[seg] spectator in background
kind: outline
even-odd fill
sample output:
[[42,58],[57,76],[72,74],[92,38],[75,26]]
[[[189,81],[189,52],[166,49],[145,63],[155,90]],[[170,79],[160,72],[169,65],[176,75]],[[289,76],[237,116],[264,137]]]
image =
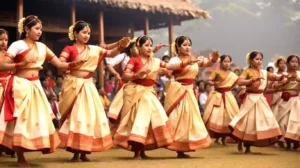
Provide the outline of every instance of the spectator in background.
[[199,97],[200,111],[202,117],[204,112],[206,102],[209,94],[211,90],[211,86],[207,83],[205,83],[204,89],[205,87],[205,92],[200,95]]
[[160,90],[161,86],[158,82],[155,86],[154,84],[154,89],[158,98],[162,105],[164,104],[164,100],[165,96],[163,91]]
[[55,84],[55,78],[53,76],[52,70],[51,69],[47,69],[45,72],[46,79],[48,83],[48,86],[52,88]]
[[205,92],[205,88],[204,90],[205,85],[205,81],[203,80],[199,80],[199,82],[198,80],[196,84],[197,86],[195,92],[195,93],[197,100],[198,102],[199,100],[199,98],[201,94]]
[[61,117],[61,113],[59,112],[58,103],[58,96],[56,95],[51,95],[50,102],[51,107],[53,111],[53,113],[55,117],[53,120],[53,123],[56,129],[60,128],[59,127],[59,122]]
[[[168,70],[161,70],[160,72],[161,76],[159,76],[158,84],[159,83],[160,84],[160,88],[159,88],[161,92],[164,92],[165,90],[165,82],[169,80],[170,76],[166,75],[167,71]],[[167,64],[170,60],[170,57],[166,55],[162,57],[162,61],[166,62]]]
[[274,73],[274,68],[270,66],[266,68],[267,71],[271,73]]
[[238,76],[240,76],[241,72],[240,68],[234,68],[233,72]]
[[109,76],[109,80],[106,85],[106,89],[105,90],[107,94],[110,101],[112,101],[115,95],[115,76],[111,74]]
[[61,91],[63,80],[63,76],[59,75],[58,77],[57,75],[56,82],[56,83],[54,87],[53,88],[54,93],[58,96]]
[[40,78],[41,84],[48,100],[49,102],[51,98],[51,97],[55,95],[54,91],[53,91],[52,87],[50,87],[48,82],[45,77],[42,77]]

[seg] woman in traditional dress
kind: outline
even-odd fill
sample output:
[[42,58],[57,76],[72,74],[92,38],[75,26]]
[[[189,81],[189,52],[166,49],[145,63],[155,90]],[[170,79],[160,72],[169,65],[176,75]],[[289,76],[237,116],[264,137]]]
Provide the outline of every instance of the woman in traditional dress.
[[220,70],[213,71],[207,82],[215,87],[214,91],[211,91],[209,95],[206,103],[205,110],[203,118],[204,124],[205,122],[206,127],[210,132],[211,137],[222,137],[222,142],[225,146],[225,140],[226,136],[230,136],[231,132],[228,126],[231,121],[234,117],[239,112],[239,108],[236,100],[234,96],[230,90],[235,86],[238,79],[238,76],[234,73],[230,71],[230,66],[232,61],[230,55],[222,55],[220,58]]
[[[8,40],[8,32],[4,29],[0,28],[0,63],[2,62],[6,53]],[[4,95],[6,84],[10,76],[10,72],[8,71],[6,72],[0,72],[0,109],[2,108],[4,100]],[[1,145],[0,148],[0,155],[2,155],[2,152],[5,152],[6,155],[10,155],[11,157],[15,157],[15,152],[12,150],[6,147]]]
[[289,55],[286,60],[287,68],[287,72],[282,72],[287,76],[295,76],[292,78],[281,87],[274,86],[282,91],[282,92],[278,102],[278,111],[276,116],[282,133],[285,140],[287,144],[287,149],[290,150],[291,148],[291,143],[293,143],[293,149],[299,149],[300,133],[300,112],[299,114],[300,106],[299,92],[300,86],[299,84],[300,80],[300,71],[298,71],[299,59],[298,55]]
[[42,87],[38,76],[44,62],[46,60],[58,68],[72,68],[85,62],[84,60],[68,63],[64,63],[59,60],[50,49],[40,42],[36,42],[40,37],[42,33],[42,22],[35,16],[31,15],[27,17],[19,20],[18,29],[21,34],[21,39],[11,44],[7,51],[6,56],[0,66],[0,71],[15,71],[15,75],[12,75],[9,80],[5,92],[5,100],[1,111],[0,120],[0,143],[5,146],[16,151],[18,159],[17,164],[21,167],[30,167],[24,156],[24,152],[29,151],[40,151],[44,154],[54,152],[60,142],[59,138],[56,132],[51,118],[52,110]]
[[[282,134],[284,135],[283,127],[280,123],[278,119],[278,110],[279,102],[281,98],[282,92],[282,88],[275,88],[271,89],[270,87],[272,87],[272,84],[275,84],[279,82],[277,81],[273,81],[270,86],[267,90],[268,90],[268,92],[272,93],[272,96],[271,109],[275,117],[278,122],[281,129]],[[275,72],[275,75],[279,76],[283,74],[285,72],[286,68],[286,63],[285,58],[281,56],[275,60],[274,65],[278,70],[279,71]],[[282,148],[284,148],[284,137],[282,137],[278,143],[278,145]]]
[[[131,42],[129,46],[124,49],[121,54],[113,58],[108,58],[106,59],[107,65],[106,65],[108,69],[118,80],[118,86],[117,93],[113,100],[109,109],[108,116],[110,118],[114,120],[117,120],[121,111],[123,103],[123,89],[126,82],[126,81],[119,76],[123,76],[123,73],[128,62],[132,57],[137,57],[139,53],[136,49],[136,38],[134,38]],[[152,52],[155,53],[161,48],[166,46],[165,44],[159,43]],[[115,129],[111,127],[111,131]],[[115,124],[112,125],[116,126]]]
[[168,122],[168,118],[161,104],[155,94],[154,85],[157,78],[159,69],[164,68],[172,70],[179,69],[193,63],[197,62],[197,59],[192,59],[188,61],[172,65],[167,64],[159,59],[152,57],[152,46],[153,42],[151,38],[146,36],[137,37],[136,43],[138,50],[139,56],[130,59],[125,69],[124,76],[123,74],[124,79],[129,81],[124,87],[123,92],[124,92],[122,108],[119,118],[111,118],[111,120],[116,119],[119,125],[114,138],[115,143],[122,148],[133,151],[135,152],[134,159],[142,159],[146,158],[144,151],[168,146],[173,142]]
[[61,140],[60,148],[63,148],[70,152],[74,153],[73,157],[71,161],[90,161],[86,155],[92,152],[100,152],[111,148],[113,144],[105,111],[100,99],[97,89],[93,82],[92,75],[98,66],[105,57],[111,57],[116,56],[119,52],[125,48],[130,41],[130,38],[122,38],[112,50],[107,50],[98,46],[90,45],[86,45],[90,37],[91,29],[90,24],[83,21],[79,21],[69,27],[69,38],[73,41],[73,45],[64,48],[60,56],[60,60],[68,62],[81,59],[87,59],[87,62],[73,70],[71,70],[64,80],[59,101],[59,109],[62,115],[60,122],[61,122],[61,127],[59,131],[59,135]]
[[278,141],[277,137],[282,135],[278,124],[263,94],[264,91],[267,85],[267,81],[269,80],[273,81],[278,80],[282,80],[284,76],[277,76],[266,71],[261,69],[262,65],[263,54],[258,51],[253,51],[248,54],[246,59],[249,66],[246,70],[244,70],[238,80],[237,84],[241,86],[246,86],[246,93],[242,97],[243,102],[242,102],[239,113],[235,116],[229,125],[232,131],[232,134],[243,142],[246,148],[244,153],[251,153],[250,146],[254,146],[261,147],[268,146]]
[[[203,148],[209,147],[211,145],[212,141],[207,131],[200,115],[199,107],[195,95],[193,87],[194,82],[195,78],[198,73],[199,67],[208,67],[214,64],[218,60],[219,56],[219,52],[214,52],[211,56],[210,60],[201,57],[198,64],[193,64],[172,72],[175,79],[170,81],[166,85],[166,94],[164,106],[169,119],[172,131],[172,135],[174,138],[174,142],[166,148],[178,152],[177,158],[186,158],[191,156],[184,154],[184,152],[188,152]],[[191,39],[185,36],[180,36],[176,38],[175,42],[172,46],[174,52],[179,55],[170,59],[170,64],[176,64],[184,62],[192,58],[191,53],[191,49],[192,43]]]

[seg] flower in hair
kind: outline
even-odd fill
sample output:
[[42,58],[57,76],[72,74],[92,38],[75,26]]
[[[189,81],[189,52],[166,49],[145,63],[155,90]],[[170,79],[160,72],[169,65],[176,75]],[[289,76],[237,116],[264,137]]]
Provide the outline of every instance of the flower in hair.
[[18,31],[20,34],[24,32],[24,24],[25,18],[24,17],[20,19],[18,23]]
[[74,25],[70,26],[69,29],[68,36],[71,41],[73,41],[75,39],[74,36]]

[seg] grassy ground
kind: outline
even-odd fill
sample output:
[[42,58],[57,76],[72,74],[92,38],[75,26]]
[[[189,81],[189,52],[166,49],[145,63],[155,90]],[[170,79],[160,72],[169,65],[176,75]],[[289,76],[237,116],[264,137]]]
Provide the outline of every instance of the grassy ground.
[[[111,149],[107,151],[98,153],[93,153],[88,157],[94,162],[84,163],[80,162],[76,163],[71,163],[68,161],[72,156],[71,154],[63,150],[59,150],[53,154],[43,155],[38,152],[26,153],[27,158],[32,167],[59,168],[112,168],[116,167],[125,168],[198,168],[204,168],[300,168],[300,151],[288,151],[271,147],[261,148],[253,148],[252,150],[253,154],[249,155],[242,154],[237,152],[235,144],[229,144],[228,146],[224,146],[213,144],[210,148],[199,150],[189,154],[193,157],[189,159],[176,159],[176,153],[165,149],[160,149],[147,152],[147,156],[151,157],[147,160],[132,160],[133,153],[120,149]],[[15,163],[16,159],[4,156],[0,157],[0,167],[15,167]]]

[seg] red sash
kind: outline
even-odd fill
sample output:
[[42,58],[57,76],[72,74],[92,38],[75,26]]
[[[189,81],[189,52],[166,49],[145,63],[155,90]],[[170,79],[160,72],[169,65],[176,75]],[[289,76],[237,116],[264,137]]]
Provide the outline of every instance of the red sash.
[[179,80],[176,81],[180,83],[183,85],[189,85],[194,84],[194,79],[181,79]]
[[[9,121],[17,119],[13,116],[15,110],[13,94],[13,83],[15,75],[12,75],[9,80],[7,86],[7,87],[5,91],[4,108],[4,115],[5,121]],[[27,80],[32,81],[39,80],[39,77],[37,76],[34,77],[26,78]]]
[[215,91],[221,93],[222,95],[222,99],[224,104],[224,108],[226,108],[226,104],[225,93],[231,91],[231,88],[216,88]]
[[134,80],[133,82],[140,85],[147,86],[153,86],[155,83],[155,81],[151,79],[136,79],[138,80]]
[[251,93],[249,94],[261,94],[264,92],[261,90],[257,90],[255,91],[251,90],[247,90],[246,93],[240,95],[239,98],[238,102],[241,104],[243,103],[247,95],[247,94]]

